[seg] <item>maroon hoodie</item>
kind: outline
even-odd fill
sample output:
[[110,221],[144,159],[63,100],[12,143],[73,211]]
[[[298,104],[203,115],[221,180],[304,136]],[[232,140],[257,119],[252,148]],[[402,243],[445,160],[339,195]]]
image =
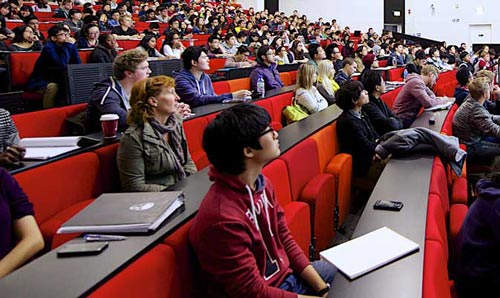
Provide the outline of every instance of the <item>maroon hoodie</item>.
[[257,180],[255,192],[245,185],[235,176],[222,174],[212,168],[209,173],[210,179],[214,182],[202,202],[189,233],[189,240],[197,256],[201,269],[201,278],[207,295],[211,297],[237,297],[242,298],[277,297],[297,298],[297,294],[285,291],[278,288],[289,273],[300,274],[310,263],[291,235],[286,223],[283,210],[276,200],[272,186],[267,178],[260,174]]

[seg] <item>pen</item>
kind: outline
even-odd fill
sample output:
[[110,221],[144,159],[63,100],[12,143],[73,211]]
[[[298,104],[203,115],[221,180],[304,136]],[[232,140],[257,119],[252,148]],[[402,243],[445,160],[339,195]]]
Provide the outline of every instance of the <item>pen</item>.
[[82,237],[88,242],[105,241],[121,241],[127,239],[127,237],[118,235],[110,235],[90,234],[86,234]]

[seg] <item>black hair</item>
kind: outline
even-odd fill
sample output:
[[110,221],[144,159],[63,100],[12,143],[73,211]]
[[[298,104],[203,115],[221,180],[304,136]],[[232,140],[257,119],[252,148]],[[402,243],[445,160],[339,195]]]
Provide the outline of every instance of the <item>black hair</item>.
[[468,55],[471,55],[466,51],[465,50],[460,53],[460,58],[461,60],[466,59],[464,58]]
[[74,9],[71,9],[68,13],[69,17],[71,18],[74,14],[79,13],[80,13],[82,12],[78,9],[72,8]]
[[54,37],[59,33],[62,31],[69,33],[69,31],[66,27],[61,24],[57,24],[48,29],[48,36],[49,38]]
[[244,45],[240,45],[237,50],[237,53],[236,54],[250,53],[250,50],[246,45],[242,44]]
[[24,41],[24,33],[27,28],[32,28],[26,25],[20,25],[22,26],[15,27],[13,30],[13,31],[15,35],[12,41],[14,43],[20,43]]
[[149,57],[156,57],[156,54],[155,47],[150,47],[148,43],[153,38],[157,39],[156,38],[156,36],[152,34],[148,34],[146,35],[145,35],[141,41],[140,40],[139,46],[142,46],[148,54]]
[[218,35],[215,34],[211,35],[208,39],[208,43],[211,43],[216,39],[220,40],[220,37]]
[[229,32],[225,35],[224,39],[226,42],[230,40],[231,37],[235,37],[235,35],[233,33]]
[[339,47],[337,46],[339,45],[334,44],[336,43],[332,43],[328,45],[325,49],[326,58],[329,59],[331,59],[332,54],[334,53],[334,49]]
[[259,142],[259,134],[268,127],[271,119],[266,110],[258,105],[242,103],[222,111],[206,128],[203,135],[203,147],[211,164],[219,171],[225,173],[233,175],[238,175],[245,171],[245,165],[244,148],[249,147],[257,150],[262,148]]
[[198,60],[202,53],[207,53],[207,49],[197,46],[191,46],[187,48],[186,48],[181,55],[181,58],[183,62],[183,66],[186,70],[190,70],[192,67],[192,61],[198,61]]
[[34,20],[38,20],[38,19],[35,15],[31,15],[27,17],[22,21],[27,25],[28,25],[30,21]]
[[80,32],[80,36],[84,38],[87,38],[89,35],[89,30],[94,27],[98,28],[98,25],[97,25],[93,23],[86,23],[82,28]]
[[382,78],[380,74],[375,71],[369,70],[364,73],[362,81],[364,88],[369,94],[371,94],[376,90],[376,86],[381,86],[382,82]]
[[460,86],[465,86],[468,84],[471,74],[468,68],[464,67],[460,67],[456,73],[456,78]]
[[336,94],[337,102],[338,106],[345,111],[354,108],[356,101],[359,99],[364,88],[362,83],[354,80],[350,80],[343,83],[342,84]]
[[418,50],[415,54],[415,59],[424,60],[426,59],[426,56],[424,51],[422,50]]
[[314,56],[318,53],[318,49],[321,47],[320,44],[314,43],[312,44],[310,44],[308,49],[309,53],[309,56],[312,58],[310,59],[314,59]]
[[264,45],[260,47],[257,52],[257,60],[258,62],[262,62],[265,60],[261,58],[263,57],[261,56],[265,56],[270,49],[273,49],[268,45]]

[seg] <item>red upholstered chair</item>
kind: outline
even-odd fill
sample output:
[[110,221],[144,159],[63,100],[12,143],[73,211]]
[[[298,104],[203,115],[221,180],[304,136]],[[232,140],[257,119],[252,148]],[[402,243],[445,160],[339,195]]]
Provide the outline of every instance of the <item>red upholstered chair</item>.
[[443,253],[443,249],[440,242],[433,240],[425,240],[424,262],[423,283],[423,287],[422,298],[451,298],[450,293],[450,285],[448,277],[447,262],[447,258]]
[[292,85],[292,82],[290,73],[286,72],[282,72],[281,74],[280,72],[280,77],[282,81],[284,86],[288,86]]
[[291,101],[293,96],[293,92],[289,92],[285,93],[270,97],[269,100],[271,101],[272,111],[271,117],[273,120],[281,123],[281,115],[282,109],[286,106],[291,104]]
[[379,67],[385,67],[387,64],[387,60],[378,60]]
[[81,61],[81,63],[84,64],[88,62],[89,58],[93,51],[94,50],[80,50],[78,51]]
[[99,148],[94,151],[98,157],[100,166],[98,175],[99,175],[93,190],[93,196],[97,198],[99,196],[103,193],[120,192],[120,187],[121,189],[117,163],[116,161],[117,151],[119,147],[119,142],[106,146]]
[[271,182],[274,188],[276,197],[282,207],[283,207],[288,226],[295,240],[307,256],[309,255],[309,247],[311,240],[310,210],[308,205],[303,202],[292,201],[290,181],[286,164],[282,159],[276,159],[264,167],[263,173]]
[[25,113],[13,115],[12,118],[18,129],[21,138],[30,137],[52,137],[64,135],[65,129],[66,111],[62,108],[54,108],[33,112]]
[[334,233],[334,208],[336,199],[335,180],[333,175],[321,173],[320,169],[316,144],[312,139],[306,139],[283,154],[280,158],[285,161],[288,169],[292,194],[292,200],[305,202],[310,205],[313,235],[316,241],[316,253],[328,247],[333,239]]
[[99,167],[99,160],[96,154],[92,152],[88,152],[67,158],[19,173],[14,176],[34,206],[35,212],[35,217],[39,225],[46,242],[47,247],[50,247],[53,237],[59,226],[89,203],[87,200],[94,198],[93,193],[93,188],[98,177]]
[[450,208],[449,188],[448,187],[447,178],[445,168],[440,158],[437,155],[434,160],[434,161],[430,183],[429,190],[429,194],[434,194],[440,197],[442,206],[443,213],[445,216],[446,222],[448,222],[448,216]]
[[[255,104],[264,108],[269,114],[272,118],[273,113],[271,101],[270,99],[264,99],[253,102],[255,103]],[[281,119],[271,119],[271,123],[270,124],[272,128],[278,131],[279,130],[282,128]]]
[[448,240],[447,225],[445,219],[445,215],[442,210],[439,196],[434,194],[430,194],[428,200],[425,239],[429,239],[431,240],[438,241],[443,249],[443,253],[448,261]]
[[400,67],[396,68],[388,70],[388,81],[403,81],[403,79],[402,75],[404,71],[405,68],[403,67]]
[[291,71],[289,72],[291,80],[291,85],[295,85],[296,83],[296,81],[297,71]]
[[210,60],[210,69],[206,72],[210,74],[217,72],[216,71],[219,69],[224,68],[226,60],[226,58],[213,58],[211,59]]
[[232,92],[230,90],[230,88],[228,82],[229,81],[216,81],[218,82],[213,82],[213,84],[214,92],[219,95]]
[[340,153],[337,138],[336,126],[335,122],[331,125],[325,127],[310,137],[316,142],[318,150],[319,162],[321,171],[331,174],[335,177],[335,185],[337,192],[336,196],[337,200],[335,208],[335,230],[341,227],[349,211],[351,203],[351,188],[352,166],[352,156],[344,153]]
[[[172,248],[163,244],[159,244],[129,265],[89,295],[89,297],[97,298],[124,297],[135,297],[140,298],[144,297],[153,298],[175,297],[171,293],[182,284],[174,283],[174,278],[176,274],[175,270],[177,262],[176,257]],[[183,283],[192,286],[191,281],[187,280]]]
[[394,102],[397,96],[402,89],[402,87],[399,87],[382,95],[381,97],[382,101],[384,101],[391,110],[393,107]]
[[250,79],[248,78],[239,78],[241,79],[236,79],[228,80],[227,82],[229,85],[230,92],[235,92],[241,90],[250,90]]
[[168,298],[190,298],[203,297],[203,296],[199,287],[200,284],[198,271],[199,271],[198,265],[196,257],[189,244],[188,237],[188,233],[192,223],[191,219],[172,234],[166,238],[163,242],[173,248],[176,262],[174,266],[169,266],[169,270],[173,272],[174,276],[170,294]]
[[184,122],[183,125],[190,154],[198,169],[199,170],[209,165],[208,159],[202,147],[202,141],[203,133],[208,123],[207,117],[199,117],[197,118],[191,119]]

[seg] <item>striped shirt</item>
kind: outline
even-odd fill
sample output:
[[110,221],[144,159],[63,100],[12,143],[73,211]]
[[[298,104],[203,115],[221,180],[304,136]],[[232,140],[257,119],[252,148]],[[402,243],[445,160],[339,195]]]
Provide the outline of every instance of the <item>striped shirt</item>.
[[19,136],[17,128],[12,120],[8,111],[4,109],[0,109],[0,152],[3,152],[8,146],[20,143],[19,142]]

